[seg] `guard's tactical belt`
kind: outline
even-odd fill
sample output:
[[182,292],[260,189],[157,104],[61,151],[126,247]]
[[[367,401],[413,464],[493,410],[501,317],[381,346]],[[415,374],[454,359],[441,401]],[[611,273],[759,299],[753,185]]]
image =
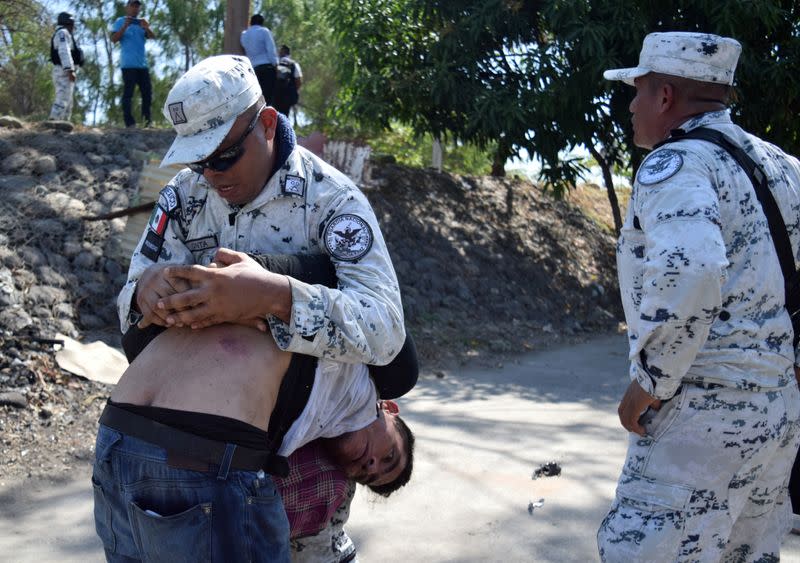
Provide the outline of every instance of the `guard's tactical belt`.
[[787,229],[779,208],[768,186],[766,175],[759,165],[740,147],[720,131],[704,127],[688,130],[677,129],[671,131],[671,136],[654,147],[656,149],[666,144],[686,139],[694,139],[706,141],[715,144],[729,153],[749,177],[767,220],[769,229],[779,260],[784,279],[785,305],[791,319],[794,332],[793,345],[797,346],[800,339],[800,275],[798,274]]

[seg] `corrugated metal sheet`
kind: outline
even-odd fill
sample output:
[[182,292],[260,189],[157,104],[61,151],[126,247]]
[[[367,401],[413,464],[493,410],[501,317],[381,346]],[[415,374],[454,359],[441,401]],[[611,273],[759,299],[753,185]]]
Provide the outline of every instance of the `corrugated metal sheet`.
[[[149,202],[155,202],[161,189],[167,184],[182,167],[178,166],[162,168],[158,166],[160,160],[150,160],[143,168],[139,176],[138,191],[131,202],[131,207]],[[150,217],[150,211],[145,211],[128,217],[125,229],[119,239],[119,243],[113,246],[116,260],[123,264],[127,265],[132,254],[137,245]]]

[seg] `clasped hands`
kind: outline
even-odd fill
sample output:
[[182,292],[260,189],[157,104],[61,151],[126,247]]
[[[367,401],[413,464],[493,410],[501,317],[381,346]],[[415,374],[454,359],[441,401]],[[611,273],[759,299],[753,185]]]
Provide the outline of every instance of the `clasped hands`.
[[[222,323],[241,324],[254,327],[262,331],[267,331],[266,316],[271,314],[287,320],[291,302],[291,291],[288,278],[265,270],[246,254],[221,247],[209,266],[194,265],[154,264],[143,273],[138,282],[135,299],[143,318],[138,324],[140,329],[152,324],[168,327],[189,327],[196,329]],[[287,309],[286,302],[287,295],[289,304]]]

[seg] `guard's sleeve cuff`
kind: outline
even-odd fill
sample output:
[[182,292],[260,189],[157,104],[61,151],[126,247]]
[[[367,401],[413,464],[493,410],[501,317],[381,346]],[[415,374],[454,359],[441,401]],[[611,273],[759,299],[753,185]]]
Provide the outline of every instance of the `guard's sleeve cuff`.
[[631,364],[631,379],[637,381],[643,390],[656,399],[665,400],[671,399],[675,394],[680,384],[678,380],[675,385],[672,380],[662,378],[657,380],[650,374],[644,366],[637,362]]
[[126,284],[122,289],[118,298],[118,313],[120,324],[121,333],[125,334],[132,324],[138,323],[141,319],[141,315],[139,312],[138,317],[135,321],[131,320],[131,315],[136,311],[132,306],[137,284],[137,282],[133,281]]
[[312,354],[318,346],[318,342],[324,331],[320,330],[328,323],[326,300],[323,293],[319,287],[302,282],[290,277],[289,279],[292,295],[292,305],[288,324],[277,317],[270,316],[267,320],[276,343],[281,350],[299,353]]
[[651,377],[642,366],[637,363],[632,363],[630,369],[631,380],[637,381],[642,389],[650,395],[655,397],[655,383]]

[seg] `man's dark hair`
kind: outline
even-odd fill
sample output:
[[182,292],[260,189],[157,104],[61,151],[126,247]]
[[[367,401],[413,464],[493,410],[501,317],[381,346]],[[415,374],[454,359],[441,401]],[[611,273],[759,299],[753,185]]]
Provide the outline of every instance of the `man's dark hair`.
[[368,485],[369,489],[380,496],[387,497],[408,483],[410,479],[413,469],[413,458],[415,439],[414,434],[400,416],[395,416],[394,422],[403,440],[405,449],[407,453],[407,463],[396,479],[391,482],[381,485],[374,486]]
[[286,55],[290,55],[291,54],[291,50],[289,46],[284,44],[280,46],[280,49],[281,51],[286,53]]
[[250,21],[250,25],[263,25],[264,23],[264,17],[259,14],[255,14],[251,17]]
[[651,78],[649,82],[650,89],[654,92],[662,85],[666,83],[678,88],[679,93],[678,96],[688,102],[717,102],[724,105],[728,105],[732,101],[736,101],[734,89],[731,85],[716,83],[706,82],[660,73],[649,73]]

